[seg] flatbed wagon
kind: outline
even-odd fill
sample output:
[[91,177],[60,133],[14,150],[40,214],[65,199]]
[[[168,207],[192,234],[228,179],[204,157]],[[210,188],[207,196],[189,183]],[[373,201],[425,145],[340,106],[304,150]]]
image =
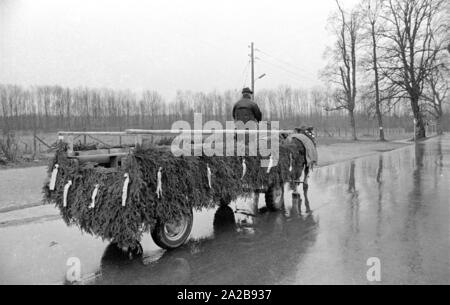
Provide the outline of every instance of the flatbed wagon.
[[[265,168],[260,167],[261,156],[173,156],[169,145],[146,144],[142,138],[146,136],[176,135],[181,132],[170,130],[127,130],[123,132],[59,132],[58,148],[54,158],[49,166],[49,179],[44,188],[45,199],[58,207],[65,222],[69,225],[76,225],[83,231],[113,242],[122,248],[140,249],[139,241],[144,233],[149,232],[157,245],[165,249],[174,249],[184,244],[190,234],[193,223],[193,210],[228,204],[240,196],[245,196],[255,191],[265,193],[267,207],[271,210],[281,209],[283,205],[283,185],[287,182],[298,182],[303,171],[307,168],[306,147],[296,136],[300,131],[283,130],[271,131],[279,134],[282,141],[280,145],[279,160],[276,166]],[[101,136],[131,136],[135,138],[134,145],[114,147],[102,142],[103,146],[79,144],[73,144],[73,137],[88,136],[93,138]],[[190,134],[239,133],[237,130],[205,131],[190,130]],[[248,130],[244,133],[258,132]]]

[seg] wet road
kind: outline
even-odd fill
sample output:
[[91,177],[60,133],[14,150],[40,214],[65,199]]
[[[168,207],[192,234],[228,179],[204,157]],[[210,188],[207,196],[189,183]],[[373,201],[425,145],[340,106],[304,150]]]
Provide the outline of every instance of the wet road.
[[[13,208],[19,205],[29,204],[38,204],[42,199],[42,187],[47,178],[46,175],[47,166],[39,166],[37,167],[22,168],[1,170],[0,175],[0,211],[10,208]],[[25,187],[27,191],[22,191]],[[13,184],[9,182],[13,180]]]
[[[286,189],[284,212],[274,213],[262,212],[254,216],[241,213],[242,209],[249,210],[253,203],[251,198],[234,203],[229,207],[195,213],[192,237],[182,248],[167,252],[156,247],[148,235],[143,239],[144,254],[142,259],[129,260],[107,243],[79,232],[77,228],[69,228],[60,220],[0,228],[0,283],[62,283],[67,269],[66,262],[69,257],[78,257],[82,264],[82,274],[86,282],[97,284],[369,284],[366,275],[368,269],[367,260],[372,257],[380,258],[381,266],[381,284],[450,284],[450,135],[393,151],[316,169],[311,175],[308,197],[313,212],[309,215],[304,212],[305,197],[301,198],[301,214],[298,207],[300,200]],[[264,207],[264,195],[259,197],[259,206]]]

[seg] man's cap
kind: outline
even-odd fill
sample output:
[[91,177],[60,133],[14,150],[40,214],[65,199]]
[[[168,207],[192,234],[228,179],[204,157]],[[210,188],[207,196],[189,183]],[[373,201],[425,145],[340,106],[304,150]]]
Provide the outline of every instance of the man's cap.
[[250,88],[246,87],[244,89],[243,87],[242,94],[253,94],[252,90]]

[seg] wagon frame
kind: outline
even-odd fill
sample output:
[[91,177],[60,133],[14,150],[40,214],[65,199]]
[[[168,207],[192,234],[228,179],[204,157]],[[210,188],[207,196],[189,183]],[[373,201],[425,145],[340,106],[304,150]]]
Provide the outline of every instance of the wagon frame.
[[[249,130],[247,129],[237,130],[155,130],[129,129],[122,132],[90,131],[62,131],[58,132],[58,141],[67,143],[67,157],[81,163],[90,162],[103,167],[120,167],[124,158],[134,151],[137,146],[143,144],[143,136],[170,136],[182,134],[197,134],[206,135],[215,133],[230,134],[241,134],[266,133],[277,134],[287,136],[298,132],[293,130]],[[180,217],[167,222],[156,218],[156,224],[151,231],[151,235],[155,243],[160,247],[166,249],[174,249],[183,245],[190,235],[193,223],[193,212],[191,208],[190,213],[180,213]],[[259,190],[248,190],[265,194],[267,208],[273,211],[282,209],[284,204],[284,183],[271,185],[263,186]],[[79,151],[74,150],[74,137],[81,137],[89,137],[109,147],[91,149]],[[114,136],[118,137],[129,136],[134,136],[134,145],[118,147],[113,147],[96,138],[98,136]],[[231,202],[223,202],[219,203],[228,205]],[[295,183],[301,183],[299,179]]]

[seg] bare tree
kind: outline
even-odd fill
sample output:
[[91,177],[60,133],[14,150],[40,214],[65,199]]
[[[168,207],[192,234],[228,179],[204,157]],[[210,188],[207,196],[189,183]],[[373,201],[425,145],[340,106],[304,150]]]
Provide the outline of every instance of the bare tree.
[[383,30],[380,24],[381,4],[381,0],[367,0],[361,2],[361,9],[363,17],[367,20],[366,26],[364,26],[365,34],[367,34],[369,42],[369,58],[370,58],[369,62],[370,68],[373,72],[373,81],[375,102],[374,106],[379,128],[379,137],[380,141],[385,141],[385,136],[384,132],[381,105],[382,100],[380,94],[380,84],[379,61],[378,52],[379,46],[380,34]]
[[331,61],[325,69],[323,73],[327,80],[336,84],[337,88],[334,95],[335,106],[330,108],[325,109],[329,111],[345,109],[348,113],[352,130],[352,138],[357,141],[355,114],[354,115],[357,91],[357,45],[359,41],[359,37],[361,26],[359,11],[353,10],[349,13],[345,12],[338,0],[336,0],[338,8],[338,13],[333,18],[334,24],[332,25],[333,31],[337,38],[335,46],[331,50]]
[[449,54],[450,54],[450,4],[449,6],[448,2],[443,11],[444,16],[443,19],[444,28],[445,38],[444,37],[446,47]]
[[386,25],[386,30],[383,34],[389,43],[385,46],[387,62],[382,67],[383,74],[395,85],[399,86],[407,93],[415,120],[416,130],[416,138],[419,139],[425,137],[425,124],[423,114],[421,110],[420,104],[426,80],[432,70],[433,63],[439,51],[433,47],[432,43],[433,37],[442,28],[442,24],[436,21],[439,11],[443,6],[444,0],[385,0],[383,2],[385,11],[382,17]]
[[439,135],[443,134],[442,122],[444,113],[444,103],[448,101],[449,95],[448,95],[450,88],[450,70],[449,55],[446,53],[441,53],[441,56],[437,57],[436,62],[433,69],[426,79],[426,88],[424,94],[425,100],[429,102],[424,108],[436,121],[437,132]]
[[434,117],[436,121],[437,133],[442,136],[443,132],[442,121],[444,115],[443,108],[444,103],[448,100],[449,94],[448,96],[450,86],[448,80],[450,76],[446,73],[442,71],[437,71],[432,73],[428,79],[428,84],[430,88],[430,95],[426,96],[426,99],[431,102],[432,112],[430,112]]

